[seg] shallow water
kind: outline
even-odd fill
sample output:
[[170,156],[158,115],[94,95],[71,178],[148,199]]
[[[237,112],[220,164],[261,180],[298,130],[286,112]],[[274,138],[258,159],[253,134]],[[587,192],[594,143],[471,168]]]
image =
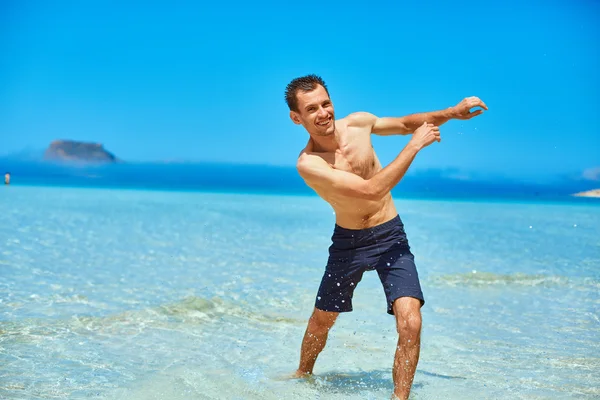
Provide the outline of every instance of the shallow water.
[[[394,318],[386,314],[385,296],[375,272],[365,274],[355,293],[353,313],[341,315],[315,368],[315,376],[307,380],[285,379],[297,367],[299,348],[324,267],[334,221],[332,210],[317,197],[303,197],[13,186],[2,191],[0,225],[0,398],[15,399],[282,399],[388,399],[392,390],[391,369],[396,338]],[[408,200],[396,199],[414,253],[426,298],[421,355],[413,388],[414,399],[588,399],[600,397],[600,207],[595,204],[562,204]]]

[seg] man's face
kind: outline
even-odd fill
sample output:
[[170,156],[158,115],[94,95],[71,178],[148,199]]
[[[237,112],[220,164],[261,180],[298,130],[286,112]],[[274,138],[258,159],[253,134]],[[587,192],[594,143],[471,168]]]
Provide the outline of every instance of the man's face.
[[290,116],[294,123],[303,125],[309,133],[318,136],[327,136],[332,135],[335,131],[334,107],[325,89],[319,84],[317,88],[309,92],[299,91],[296,94],[298,102],[298,112],[291,111]]

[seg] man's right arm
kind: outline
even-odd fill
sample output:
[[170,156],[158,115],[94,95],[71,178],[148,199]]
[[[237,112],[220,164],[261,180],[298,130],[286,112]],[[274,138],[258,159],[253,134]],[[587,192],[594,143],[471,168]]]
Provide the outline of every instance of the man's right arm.
[[419,151],[439,138],[439,130],[436,135],[436,127],[429,127],[425,135],[414,136],[415,140],[411,140],[394,160],[387,166],[367,180],[357,175],[332,168],[320,157],[304,153],[298,160],[297,168],[300,174],[309,186],[321,187],[325,190],[332,190],[349,197],[354,197],[369,200],[380,200],[390,192],[399,182],[403,177]]

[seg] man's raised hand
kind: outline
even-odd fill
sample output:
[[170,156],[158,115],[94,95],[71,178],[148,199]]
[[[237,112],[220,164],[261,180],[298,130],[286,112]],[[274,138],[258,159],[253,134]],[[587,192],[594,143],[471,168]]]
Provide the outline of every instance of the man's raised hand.
[[[488,109],[484,102],[477,97],[472,97],[464,98],[460,103],[453,107],[454,114],[454,118],[463,120],[467,120],[472,118],[483,113],[483,110],[488,110]],[[482,108],[471,112],[471,109],[476,107],[480,107]]]

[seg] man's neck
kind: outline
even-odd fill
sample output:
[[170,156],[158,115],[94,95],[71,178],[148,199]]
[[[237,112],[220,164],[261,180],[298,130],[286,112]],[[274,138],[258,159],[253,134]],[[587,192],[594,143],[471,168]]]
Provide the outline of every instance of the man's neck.
[[327,153],[335,152],[339,147],[335,133],[327,136],[323,136],[311,135],[310,136],[312,143],[312,152]]

